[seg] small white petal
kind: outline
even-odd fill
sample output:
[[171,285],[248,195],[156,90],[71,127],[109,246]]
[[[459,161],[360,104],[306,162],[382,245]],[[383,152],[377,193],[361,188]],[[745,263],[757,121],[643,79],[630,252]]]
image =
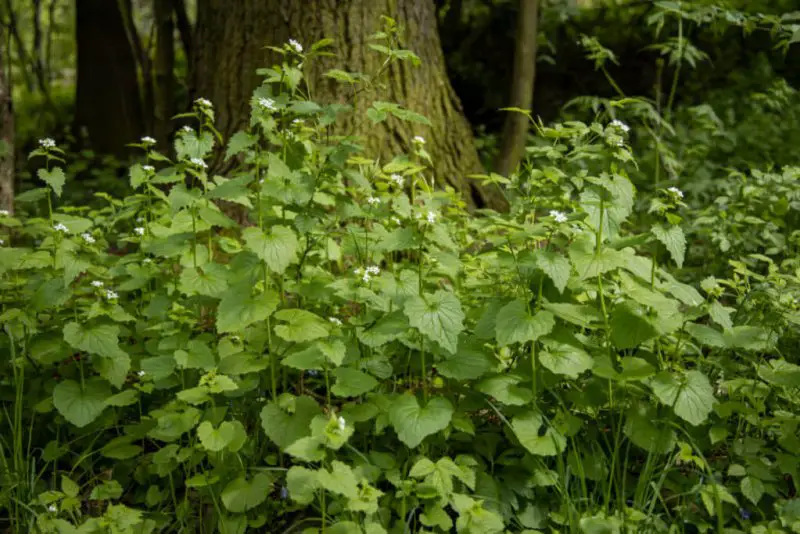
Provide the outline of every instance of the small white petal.
[[55,225],[54,226],[54,230],[62,232],[67,233],[70,231],[69,230],[63,223],[59,223]]
[[156,140],[153,138],[149,136],[144,136],[146,137],[142,137],[141,140],[142,143],[147,145],[151,145],[156,143]]
[[208,100],[204,98],[199,98],[195,100],[195,104],[197,104],[197,105],[205,108],[209,108],[213,107],[211,102]]
[[133,229],[135,233],[141,236],[143,236],[145,232],[145,229],[142,227],[137,227]]
[[335,317],[329,317],[329,321],[334,324],[338,326],[342,326],[342,324],[343,324],[341,320]]
[[111,290],[106,290],[106,298],[109,300],[114,300],[118,299],[118,294],[115,292]]
[[341,416],[339,416],[338,419],[338,427],[340,431],[344,431],[346,427],[346,423],[345,419]]
[[44,148],[53,148],[57,145],[56,144],[54,140],[50,138],[44,138],[39,140],[39,144]]
[[390,177],[391,181],[399,187],[403,187],[404,185],[405,180],[404,179],[401,175],[397,174],[392,174]]
[[370,196],[367,200],[368,204],[372,205],[376,205],[381,203],[381,201],[380,199],[376,197]]
[[438,218],[438,214],[436,212],[432,211],[428,211],[426,218],[427,222],[430,224],[434,224]]
[[0,216],[10,216],[10,212],[7,210],[0,210]]
[[426,142],[423,136],[415,136],[413,139],[414,142],[419,144],[424,145]]
[[156,169],[152,166],[148,165],[144,165],[142,168],[144,171],[149,172],[154,172],[155,170]]
[[84,233],[80,235],[86,243],[91,244],[95,243],[95,239],[91,234],[87,233]]
[[96,281],[92,281],[91,284],[93,287],[100,288],[104,287],[104,283],[102,281],[94,280]]
[[303,52],[303,46],[297,41],[293,39],[289,39],[288,44],[299,54]]
[[671,187],[667,190],[679,198],[684,198],[684,193],[678,188],[674,186]]
[[553,217],[556,222],[561,223],[566,222],[568,219],[565,213],[555,210],[551,210],[549,213],[551,217]]
[[190,161],[192,164],[196,166],[204,169],[207,168],[207,165],[205,161],[204,161],[200,158],[191,158]]

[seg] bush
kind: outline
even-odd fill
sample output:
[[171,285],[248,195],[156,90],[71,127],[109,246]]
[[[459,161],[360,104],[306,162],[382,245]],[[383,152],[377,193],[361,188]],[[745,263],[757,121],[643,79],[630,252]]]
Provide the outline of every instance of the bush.
[[[542,128],[526,168],[509,179],[489,175],[484,181],[502,188],[512,205],[509,213],[468,214],[454,191],[439,191],[431,181],[424,138],[417,138],[414,151],[383,165],[360,156],[350,140],[330,138],[326,130],[340,110],[304,100],[298,61],[312,61],[287,44],[285,63],[265,71],[266,83],[254,93],[250,128],[228,141],[225,157],[238,163],[228,178],[210,172],[209,163],[219,142],[211,103],[198,99],[190,116],[197,122],[176,137],[174,161],[157,152],[147,138],[139,145],[147,160],[130,168],[131,196],[106,199],[104,208],[68,207],[39,216],[0,216],[4,241],[0,262],[4,416],[0,444],[3,505],[14,529],[50,532],[258,531],[267,532],[681,532],[690,523],[699,531],[799,532],[800,502],[795,497],[799,367],[787,359],[797,339],[798,281],[793,250],[781,245],[756,255],[747,239],[715,252],[718,278],[694,274],[686,244],[706,235],[691,199],[671,183],[638,200],[628,173],[636,166],[628,125],[572,122]],[[59,149],[46,141],[32,154],[47,162],[39,177],[47,186],[26,194],[31,206],[62,194],[66,184]],[[771,214],[771,232],[786,235],[795,205]],[[782,191],[779,177],[757,182],[758,191]],[[752,205],[731,203],[740,214]]]

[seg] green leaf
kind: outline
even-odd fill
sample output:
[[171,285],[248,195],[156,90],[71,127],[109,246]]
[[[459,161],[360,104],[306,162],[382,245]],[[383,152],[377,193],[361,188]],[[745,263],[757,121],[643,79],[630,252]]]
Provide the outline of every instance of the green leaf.
[[559,318],[568,322],[584,328],[596,328],[603,320],[603,316],[595,307],[587,305],[581,305],[566,303],[544,303],[543,307]]
[[691,424],[696,426],[706,421],[715,401],[712,387],[707,377],[699,371],[693,369],[682,376],[667,372],[661,372],[652,379],[650,384],[656,397],[664,404],[672,407],[677,415]]
[[215,263],[208,263],[204,265],[196,268],[184,268],[180,277],[180,290],[188,296],[192,296],[196,294],[211,297],[219,297],[223,296],[228,288],[227,277],[227,269],[222,265]]
[[667,454],[675,447],[676,439],[674,430],[668,425],[658,420],[657,412],[655,408],[644,402],[637,402],[627,411],[623,430],[625,435],[637,446],[649,452],[656,454]]
[[197,427],[197,433],[201,443],[205,449],[216,452],[223,450],[234,438],[236,434],[234,424],[229,421],[223,422],[218,428],[214,428],[211,422],[205,421]]
[[499,346],[504,346],[516,343],[524,343],[528,341],[535,341],[551,332],[555,324],[553,314],[543,309],[532,316],[528,312],[526,304],[521,300],[514,300],[505,306],[498,312],[496,320],[496,335]]
[[570,344],[553,342],[548,344],[546,349],[540,352],[538,356],[542,365],[554,374],[564,375],[574,379],[584,372],[592,368],[594,362],[589,354],[580,348]]
[[732,308],[723,306],[720,302],[715,300],[711,305],[709,309],[709,315],[714,322],[726,330],[733,328],[733,323],[731,317],[732,312],[736,310]]
[[534,254],[534,265],[545,273],[553,282],[560,293],[563,293],[569,279],[571,271],[571,266],[569,260],[556,252],[543,249],[537,249]]
[[457,380],[473,380],[479,378],[492,370],[496,363],[496,359],[477,343],[465,343],[460,340],[458,353],[435,364],[435,368],[440,375]]
[[396,398],[390,407],[389,418],[401,441],[410,448],[415,448],[422,442],[424,438],[445,429],[449,424],[454,410],[449,400],[441,397],[433,397],[424,408],[420,406],[415,396],[408,394],[403,394]]
[[105,401],[111,394],[107,385],[102,381],[95,379],[91,379],[84,382],[84,388],[81,388],[81,384],[73,380],[65,380],[56,385],[53,391],[53,405],[68,421],[79,428],[87,425],[93,421],[102,413],[106,406]]
[[63,169],[56,167],[50,170],[42,168],[37,171],[38,177],[50,186],[55,194],[59,197],[61,196],[66,179]]
[[544,423],[542,415],[535,411],[528,411],[520,415],[516,416],[513,420],[511,426],[514,432],[522,445],[532,454],[540,456],[553,456],[562,452],[566,446],[566,439],[552,427],[548,427],[546,431],[542,434],[540,431]]
[[238,154],[248,149],[258,141],[257,137],[244,131],[237,131],[230,138],[226,152],[225,159],[229,159],[233,156]]
[[278,294],[270,290],[255,296],[250,295],[250,285],[246,284],[229,289],[224,295],[219,305],[216,324],[218,333],[235,332],[241,331],[251,324],[267,319],[277,307],[279,300]]
[[272,487],[273,479],[268,475],[264,473],[258,473],[249,481],[246,477],[242,476],[230,482],[222,492],[221,498],[227,510],[234,513],[242,513],[255,507],[265,501]]
[[410,325],[418,330],[429,339],[435,342],[450,353],[455,353],[458,345],[458,336],[464,328],[463,324],[464,316],[459,299],[454,293],[448,291],[441,290],[422,296],[411,296],[405,301],[404,312],[409,319]]
[[277,274],[283,274],[289,265],[297,261],[298,243],[295,233],[289,228],[279,225],[271,227],[266,234],[256,227],[250,227],[245,229],[242,234],[248,249],[252,251],[265,262],[270,270]]
[[766,490],[762,481],[752,476],[746,476],[741,481],[740,486],[742,494],[755,506],[757,505]]
[[290,468],[287,474],[286,485],[292,499],[302,505],[308,505],[312,503],[316,496],[316,491],[320,486],[316,471],[311,470],[304,467],[295,465]]
[[504,404],[514,406],[521,406],[526,404],[532,400],[532,391],[528,388],[523,388],[517,385],[522,379],[520,376],[511,374],[504,374],[487,378],[481,381],[477,386],[477,390],[496,399]]
[[686,243],[683,230],[679,226],[673,225],[666,229],[661,225],[657,224],[652,227],[653,236],[659,241],[663,243],[680,269],[683,264],[685,256]]
[[341,367],[334,370],[332,373],[337,380],[336,384],[331,389],[332,393],[340,397],[354,397],[359,396],[375,388],[378,384],[377,380],[371,376],[361,371],[345,367]]
[[357,334],[360,341],[371,348],[376,348],[386,344],[399,338],[409,329],[409,323],[406,317],[399,309],[393,312],[384,316],[367,329],[359,330]]
[[303,342],[310,341],[327,336],[330,332],[330,324],[319,316],[309,311],[297,309],[287,309],[278,311],[275,315],[276,319],[286,322],[288,324],[275,326],[275,331],[278,336],[287,341],[292,342]]
[[647,310],[642,306],[630,301],[627,301],[615,306],[610,321],[612,343],[619,349],[630,349],[635,348],[658,335],[658,331],[652,324],[647,314]]
[[261,418],[262,426],[267,436],[283,450],[296,441],[304,437],[310,436],[310,425],[313,418],[321,412],[318,404],[310,397],[303,396],[295,398],[287,410],[272,402],[268,403],[261,411]]
[[117,388],[121,387],[125,380],[131,364],[130,356],[118,346],[118,339],[119,327],[115,325],[102,324],[85,327],[75,322],[70,322],[63,329],[64,340],[74,348],[102,357],[95,360],[95,365],[102,376]]

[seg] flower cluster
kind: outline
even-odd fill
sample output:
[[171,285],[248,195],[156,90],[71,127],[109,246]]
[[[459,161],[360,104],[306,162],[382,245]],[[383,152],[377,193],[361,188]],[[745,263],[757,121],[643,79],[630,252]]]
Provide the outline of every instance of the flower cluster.
[[58,223],[52,228],[57,231],[65,233],[69,233],[69,229],[62,223]]
[[56,144],[54,140],[50,138],[44,138],[39,140],[39,143],[41,147],[46,149],[53,148],[57,145]]
[[289,39],[288,44],[296,53],[301,54],[303,51],[303,47],[299,42],[294,39]]
[[567,222],[568,218],[566,214],[563,212],[556,210],[550,210],[549,215],[558,223],[562,223]]
[[368,204],[373,206],[377,205],[381,203],[381,201],[379,198],[372,196],[371,196],[367,198],[367,202]]
[[207,165],[205,161],[200,158],[190,158],[190,163],[200,168],[205,169],[207,168]]
[[258,105],[263,108],[269,111],[274,111],[277,109],[274,100],[270,98],[263,98],[263,97],[258,99]]
[[102,281],[96,280],[94,281],[92,281],[91,284],[93,287],[100,288],[104,287],[104,283]]
[[193,102],[198,106],[204,108],[212,108],[213,106],[211,102],[207,99],[203,98],[198,98]]
[[137,235],[142,236],[145,234],[145,229],[142,227],[138,227],[134,228],[134,231]]
[[1,210],[0,211],[0,216],[10,216],[10,212],[7,210],[3,210],[5,209]]
[[147,145],[152,145],[156,144],[156,140],[153,138],[149,136],[145,136],[141,138],[141,140],[142,144]]
[[416,136],[413,138],[413,142],[420,145],[424,145],[426,142],[426,140],[421,136]]
[[674,186],[671,187],[666,190],[669,192],[675,197],[679,199],[683,199],[684,197],[684,193],[678,188]]
[[114,291],[110,290],[106,290],[105,295],[108,300],[115,300],[119,298],[118,294]]
[[337,326],[341,326],[344,324],[343,323],[339,318],[335,317],[329,317],[329,321],[333,324]]
[[370,282],[371,278],[380,274],[380,268],[377,266],[369,266],[365,268],[358,268],[354,270],[354,274],[362,277],[363,282],[367,283]]
[[401,175],[397,174],[391,174],[390,179],[397,187],[402,188],[404,185],[405,181],[403,177]]
[[88,244],[94,244],[96,241],[94,237],[90,234],[88,233],[84,233],[82,234],[81,235],[82,239]]
[[618,119],[614,119],[610,124],[612,124],[610,125],[619,129],[625,133],[627,133],[630,131],[630,127],[626,124]]
[[149,165],[145,165],[141,167],[144,171],[150,173],[155,172],[155,168],[153,166]]

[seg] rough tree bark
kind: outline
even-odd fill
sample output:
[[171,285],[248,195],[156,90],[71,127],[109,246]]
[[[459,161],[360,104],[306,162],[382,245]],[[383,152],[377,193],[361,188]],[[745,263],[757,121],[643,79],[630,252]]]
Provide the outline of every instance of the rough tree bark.
[[[511,87],[508,106],[530,110],[533,101],[536,67],[539,0],[520,0]],[[527,133],[530,126],[529,119],[519,112],[508,112],[504,122],[500,149],[496,163],[496,172],[506,176],[517,168],[524,154]]]
[[[211,99],[217,109],[218,124],[224,134],[229,135],[247,122],[249,97],[261,80],[254,72],[257,68],[271,65],[275,58],[262,48],[267,44],[280,45],[292,37],[307,46],[325,37],[332,38],[337,56],[315,64],[308,73],[314,91],[313,98],[321,103],[343,102],[351,96],[347,88],[322,75],[328,69],[337,68],[352,72],[376,73],[384,57],[369,49],[368,37],[380,28],[380,15],[392,16],[405,29],[403,47],[414,51],[423,61],[419,68],[405,62],[397,63],[386,75],[384,88],[358,95],[355,103],[358,113],[347,116],[339,126],[340,133],[360,135],[367,153],[387,161],[396,155],[408,150],[415,135],[421,135],[427,139],[426,148],[432,156],[438,183],[446,182],[461,192],[470,206],[503,206],[499,193],[494,189],[483,190],[465,175],[481,171],[472,132],[448,79],[439,37],[433,0],[207,0],[199,3],[193,63],[193,83],[195,96]],[[427,127],[390,120],[375,126],[364,117],[364,110],[375,100],[394,102],[428,117],[433,126]]]
[[78,66],[77,71],[76,124],[79,130],[85,128],[93,149],[103,153],[122,155],[126,153],[125,145],[138,140],[143,132],[144,123],[135,60],[126,32],[124,20],[117,1],[105,0],[76,0],[76,27]]
[[173,0],[153,0],[153,8],[156,37],[156,50],[155,54],[153,87],[154,99],[153,117],[154,121],[154,133],[160,147],[166,147],[171,126],[170,121],[174,113],[173,105],[174,97],[174,76],[173,72],[175,60],[174,43]]
[[11,86],[6,76],[6,61],[8,56],[4,53],[0,53],[0,209],[6,210],[13,213],[14,193],[15,163],[14,128],[14,118],[11,93]]

